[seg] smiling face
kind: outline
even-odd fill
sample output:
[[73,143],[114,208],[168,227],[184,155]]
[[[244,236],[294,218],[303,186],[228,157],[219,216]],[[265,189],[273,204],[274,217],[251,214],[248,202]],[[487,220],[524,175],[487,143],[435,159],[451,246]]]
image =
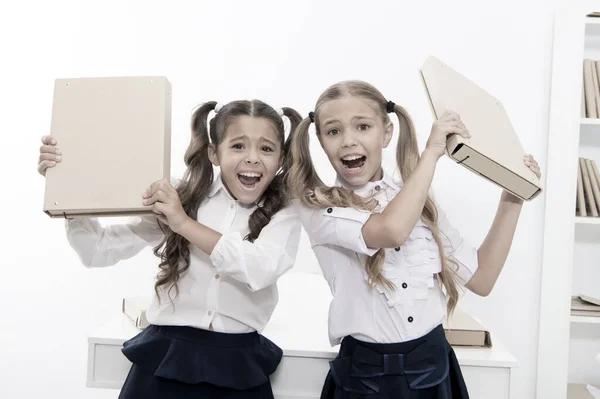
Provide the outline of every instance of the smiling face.
[[350,186],[357,187],[382,178],[382,150],[389,145],[392,136],[393,126],[391,122],[385,122],[385,118],[374,101],[353,95],[344,95],[344,96],[326,101],[321,104],[318,111],[317,129],[320,142],[332,165],[336,171],[340,179]]
[[281,166],[282,158],[282,142],[281,135],[271,121],[267,118],[242,115],[231,118],[219,145],[210,144],[209,149],[209,156],[212,163],[221,168],[221,177],[226,188],[233,197],[244,204],[252,204],[258,201],[274,178]]

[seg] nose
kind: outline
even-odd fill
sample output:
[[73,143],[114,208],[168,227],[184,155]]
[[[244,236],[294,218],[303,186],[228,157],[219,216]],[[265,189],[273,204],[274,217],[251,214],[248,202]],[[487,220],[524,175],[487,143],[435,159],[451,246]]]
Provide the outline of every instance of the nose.
[[245,162],[250,165],[256,165],[259,163],[259,159],[258,155],[256,151],[249,151],[246,158]]
[[343,135],[342,140],[342,147],[346,148],[349,147],[356,146],[357,144],[356,138],[355,138],[353,134],[349,132],[345,132]]

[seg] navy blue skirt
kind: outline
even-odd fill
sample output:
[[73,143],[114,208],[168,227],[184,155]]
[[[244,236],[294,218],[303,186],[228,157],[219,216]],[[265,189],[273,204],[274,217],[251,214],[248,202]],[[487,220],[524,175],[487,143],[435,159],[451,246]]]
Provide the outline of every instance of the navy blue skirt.
[[119,399],[221,398],[240,399],[274,399],[269,378],[275,371],[282,358],[282,350],[269,340],[256,332],[245,334],[226,334],[189,327],[151,325],[131,339],[125,342],[122,352],[133,364],[120,393]]
[[330,368],[321,395],[321,399],[390,399],[394,398],[411,399],[463,399],[470,398],[454,351],[447,341],[441,325],[423,337],[406,342],[390,344],[377,344],[360,341],[348,336],[343,338],[338,356],[330,364]]

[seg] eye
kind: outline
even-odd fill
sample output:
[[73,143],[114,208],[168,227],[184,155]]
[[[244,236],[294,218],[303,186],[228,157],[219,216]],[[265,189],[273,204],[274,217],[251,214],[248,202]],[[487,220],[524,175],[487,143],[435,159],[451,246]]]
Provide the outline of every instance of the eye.
[[332,129],[327,132],[327,135],[335,135],[339,134],[339,130],[337,129]]
[[268,146],[263,146],[261,149],[262,151],[267,152],[273,152],[274,150],[274,149]]
[[370,127],[369,125],[365,124],[361,124],[358,126],[358,130],[363,131],[365,131],[369,129]]
[[235,144],[234,145],[233,143],[232,148],[240,150],[243,149],[243,145],[239,143]]

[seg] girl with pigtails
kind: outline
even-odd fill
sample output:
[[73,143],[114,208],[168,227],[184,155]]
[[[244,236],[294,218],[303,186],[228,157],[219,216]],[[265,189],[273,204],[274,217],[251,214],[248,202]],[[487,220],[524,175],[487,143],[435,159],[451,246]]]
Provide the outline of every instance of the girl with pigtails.
[[[152,207],[154,215],[133,218],[124,224],[103,227],[94,218],[77,218],[65,221],[68,240],[86,267],[106,267],[132,257],[148,246],[152,246],[159,261],[154,298],[146,313],[150,326],[124,344],[123,353],[133,364],[118,398],[127,399],[178,398],[273,398],[269,377],[276,369],[282,357],[282,350],[260,333],[268,321],[278,301],[276,280],[293,266],[299,243],[301,227],[299,217],[288,204],[288,194],[282,180],[289,164],[283,118],[288,118],[293,132],[302,117],[292,108],[275,109],[261,101],[232,101],[222,106],[213,101],[201,105],[193,114],[191,140],[185,155],[186,171],[181,181],[173,183],[164,180],[156,182],[140,195],[140,202]],[[39,172],[44,175],[47,168],[56,166],[63,156],[55,139],[45,135],[40,152]],[[220,167],[220,173],[213,177],[213,166]],[[208,115],[214,110],[215,115],[208,123]]]
[[[462,286],[483,297],[490,293],[507,258],[523,202],[506,191],[502,193],[494,221],[484,241],[478,248],[469,243],[451,224],[429,194],[437,162],[445,152],[447,136],[454,134],[469,137],[469,132],[457,113],[447,112],[434,122],[424,152],[419,153],[414,125],[406,109],[388,100],[373,85],[360,81],[345,81],[333,85],[320,95],[314,110],[299,125],[292,139],[290,153],[291,167],[285,181],[296,199],[296,205],[316,256],[334,297],[329,309],[329,336],[332,346],[341,343],[339,354],[331,364],[321,395],[321,399],[396,398],[425,399],[468,398],[468,392],[454,352],[445,337],[441,321],[455,309]],[[316,137],[337,174],[336,184],[329,188],[320,179],[312,163],[309,148],[309,126],[315,123]],[[394,114],[399,122],[396,155],[398,169],[395,174],[382,168],[382,152],[390,143],[395,128],[388,114]],[[523,161],[539,178],[541,170],[533,157],[527,156]]]

